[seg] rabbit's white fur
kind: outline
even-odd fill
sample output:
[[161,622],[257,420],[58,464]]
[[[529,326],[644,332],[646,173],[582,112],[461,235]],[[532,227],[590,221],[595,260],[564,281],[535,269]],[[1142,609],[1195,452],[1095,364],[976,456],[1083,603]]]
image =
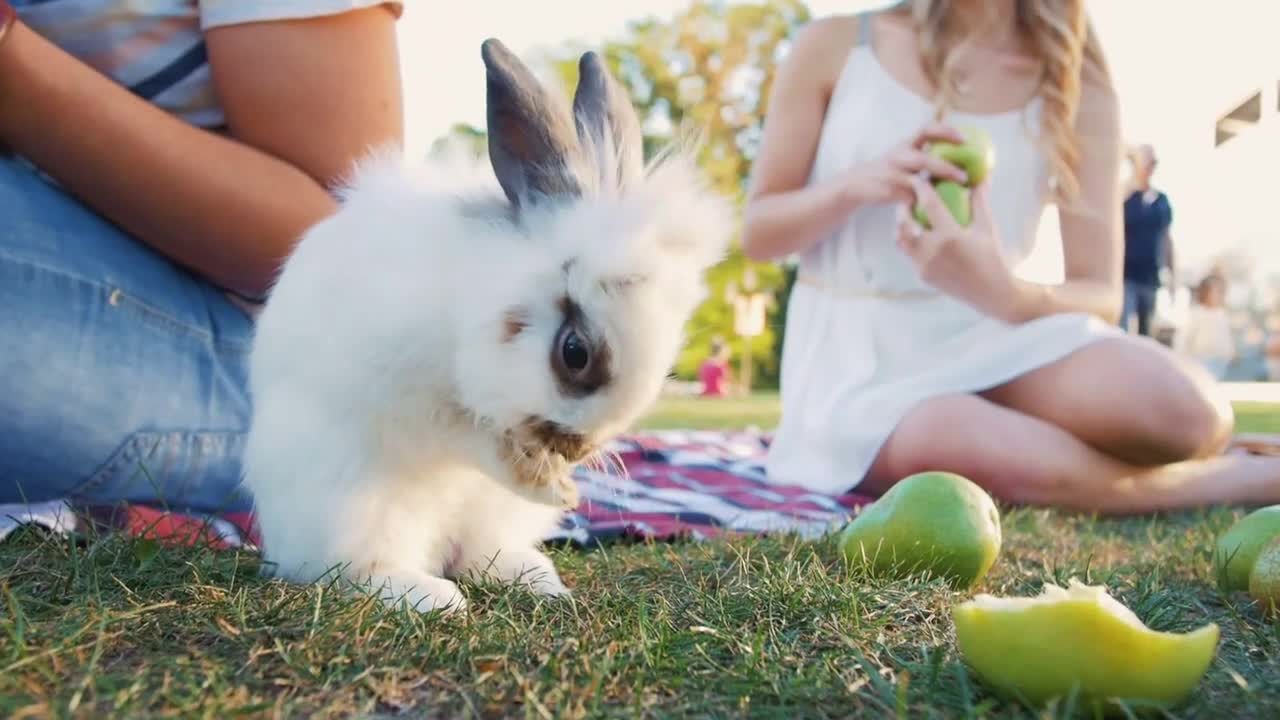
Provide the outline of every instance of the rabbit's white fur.
[[[596,447],[628,426],[655,398],[682,342],[683,326],[702,293],[701,273],[722,256],[730,229],[729,207],[704,187],[691,156],[675,151],[620,187],[585,182],[583,196],[568,204],[527,208],[517,223],[489,167],[434,163],[409,166],[391,149],[372,155],[354,171],[337,213],[309,230],[288,260],[258,321],[250,368],[254,415],[244,460],[245,483],[253,494],[268,570],[293,582],[311,583],[332,569],[393,601],[403,598],[420,609],[466,606],[452,579],[472,570],[553,596],[569,592],[538,545],[576,496],[571,485],[533,487],[518,481],[498,451],[503,434],[533,414],[583,433]],[[562,316],[557,302],[571,296],[604,336],[611,351],[612,379],[602,390],[583,397],[565,397],[547,365]],[[523,309],[523,330],[508,340],[510,310]]]

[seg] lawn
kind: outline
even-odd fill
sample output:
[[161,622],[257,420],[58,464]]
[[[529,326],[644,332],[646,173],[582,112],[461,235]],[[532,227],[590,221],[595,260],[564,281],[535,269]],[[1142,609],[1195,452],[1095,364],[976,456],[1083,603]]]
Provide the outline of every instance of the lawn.
[[[780,405],[776,393],[759,393],[750,396],[709,399],[696,396],[679,396],[665,398],[641,423],[642,427],[656,429],[681,428],[708,429],[740,429],[753,427],[767,429],[775,427],[780,415]],[[1241,431],[1280,433],[1280,407],[1271,404],[1245,402],[1234,405]]]
[[[30,533],[0,545],[0,717],[528,717],[532,718],[591,717],[1054,717],[995,700],[965,669],[955,650],[948,609],[966,596],[927,579],[883,583],[857,576],[838,561],[832,542],[779,538],[700,543],[616,545],[593,551],[558,548],[553,553],[576,599],[549,603],[495,586],[466,585],[472,613],[451,619],[391,611],[322,587],[298,588],[260,581],[252,553],[161,551],[149,543],[107,538],[77,544],[47,540]],[[1280,625],[1267,624],[1242,597],[1220,595],[1212,583],[1208,549],[1236,514],[1225,510],[1116,521],[1034,510],[1005,510],[1005,549],[980,591],[1034,594],[1043,582],[1078,578],[1106,586],[1156,629],[1184,631],[1211,620],[1222,626],[1220,652],[1191,706],[1178,710],[1178,717],[1280,717]],[[666,401],[644,424],[651,427],[771,426],[777,415],[774,398]],[[1260,405],[1239,408],[1243,430],[1280,430],[1280,411]]]
[[643,427],[651,429],[740,429],[752,427],[770,429],[776,426],[780,413],[780,405],[776,394],[762,393],[745,397],[707,398],[696,396],[687,397],[681,396],[664,398],[641,423]]

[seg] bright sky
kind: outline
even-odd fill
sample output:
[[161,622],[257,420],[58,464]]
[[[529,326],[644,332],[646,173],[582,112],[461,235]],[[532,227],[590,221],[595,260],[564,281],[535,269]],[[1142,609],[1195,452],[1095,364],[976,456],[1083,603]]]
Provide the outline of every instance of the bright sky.
[[[1274,175],[1265,159],[1280,150],[1280,127],[1239,139],[1218,152],[1212,148],[1213,124],[1217,116],[1268,82],[1269,107],[1276,108],[1276,85],[1280,78],[1280,44],[1274,41],[1274,28],[1280,27],[1280,3],[1273,0],[1215,0],[1213,12],[1203,0],[1093,0],[1088,4],[1121,94],[1126,134],[1135,142],[1153,142],[1161,159],[1157,180],[1176,206],[1175,237],[1184,259],[1194,260],[1246,241],[1268,262],[1280,266],[1280,247],[1269,208],[1274,206]],[[497,37],[519,54],[577,38],[594,44],[624,32],[626,21],[646,16],[669,17],[688,4],[688,0],[472,0],[448,5],[448,12],[435,12],[437,3],[408,3],[400,25],[409,130],[408,151],[418,154],[456,121],[483,125],[484,85],[478,46],[487,37]],[[1034,274],[1055,274],[1060,264],[1053,222],[1044,227],[1044,252],[1031,262]],[[884,4],[873,0],[809,0],[814,15],[853,11]]]

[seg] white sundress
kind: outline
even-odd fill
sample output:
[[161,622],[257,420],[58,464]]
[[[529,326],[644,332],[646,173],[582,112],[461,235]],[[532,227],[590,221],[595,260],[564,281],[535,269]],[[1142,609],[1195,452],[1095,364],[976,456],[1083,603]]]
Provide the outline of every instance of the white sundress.
[[[1117,336],[1119,329],[1085,313],[1058,314],[1014,326],[994,319],[922,282],[910,259],[896,245],[896,227],[901,205],[866,206],[800,257],[797,280],[789,301],[781,370],[782,417],[765,461],[769,481],[834,494],[850,491],[862,481],[884,443],[908,410],[932,397],[990,389],[1059,359],[1099,339]],[[933,119],[934,105],[889,75],[873,50],[864,16],[862,38],[850,53],[829,103],[809,182],[821,182],[853,165],[882,156]],[[1040,104],[1038,97],[1019,110],[995,114],[950,113],[951,125],[973,124],[988,131],[995,145],[996,163],[989,179],[991,209],[1011,267],[1030,256],[1050,190],[1047,159],[1037,144]]]

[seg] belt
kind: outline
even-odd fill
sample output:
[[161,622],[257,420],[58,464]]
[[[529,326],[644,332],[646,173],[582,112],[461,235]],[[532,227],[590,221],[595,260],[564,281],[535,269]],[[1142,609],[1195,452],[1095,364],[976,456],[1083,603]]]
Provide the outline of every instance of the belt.
[[937,291],[925,289],[909,289],[896,290],[884,288],[852,288],[827,285],[805,273],[799,273],[796,282],[834,296],[852,298],[870,298],[896,300],[914,300],[918,301],[936,299],[942,295]]

